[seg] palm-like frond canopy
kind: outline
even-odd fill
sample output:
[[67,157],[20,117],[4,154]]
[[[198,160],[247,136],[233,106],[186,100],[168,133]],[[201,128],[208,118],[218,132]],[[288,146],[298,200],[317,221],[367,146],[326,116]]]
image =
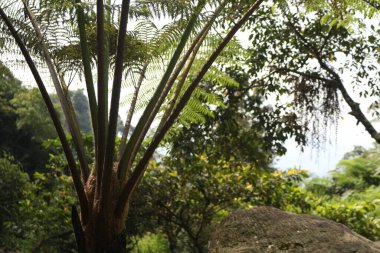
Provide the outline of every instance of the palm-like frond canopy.
[[[128,204],[140,181],[154,151],[182,112],[181,124],[203,121],[204,115],[212,115],[212,106],[223,105],[222,92],[213,86],[220,85],[238,85],[232,79],[220,72],[219,68],[211,66],[215,62],[221,66],[229,66],[229,56],[243,49],[232,38],[264,0],[251,3],[243,1],[199,1],[139,0],[123,0],[121,5],[110,4],[110,0],[97,0],[95,5],[87,1],[75,0],[70,1],[44,0],[18,0],[10,4],[0,3],[1,28],[11,32],[1,34],[2,49],[1,54],[17,54],[16,45],[20,48],[24,57],[34,76],[54,123],[64,150],[78,196],[81,209],[81,220],[74,207],[72,218],[81,253],[87,247],[104,249],[123,228],[128,211]],[[78,72],[84,79],[89,101],[94,138],[95,154],[94,164],[88,164],[78,123],[68,92],[67,76]],[[40,67],[47,67],[58,96],[74,145],[75,157],[35,63]],[[123,137],[119,149],[119,155],[115,156],[116,130],[122,84],[133,89]],[[163,115],[147,149],[143,148],[143,143],[160,111]],[[135,111],[140,108],[144,110],[130,138],[126,137]],[[229,12],[235,12],[239,6],[239,11],[246,10],[237,22],[230,21]],[[230,27],[229,33],[220,33],[219,25]],[[164,17],[166,25],[159,27],[156,22]],[[85,245],[84,236],[90,245]],[[78,165],[74,157],[79,160]]]

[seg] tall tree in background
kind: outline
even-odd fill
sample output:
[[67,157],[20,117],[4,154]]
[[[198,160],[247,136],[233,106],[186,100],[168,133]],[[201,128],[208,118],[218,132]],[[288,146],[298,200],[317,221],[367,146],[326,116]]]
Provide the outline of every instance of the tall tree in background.
[[82,90],[78,90],[74,92],[71,95],[73,102],[73,106],[76,113],[78,117],[79,128],[81,129],[82,133],[90,134],[92,131],[91,124],[90,111],[87,97],[84,94]]
[[[73,108],[77,116],[78,120],[79,127],[82,133],[87,134],[92,134],[91,121],[90,110],[87,96],[84,94],[82,89],[79,89],[74,91],[70,92],[70,96],[72,100],[73,106]],[[118,134],[122,134],[122,133],[124,126],[120,116],[118,116],[117,131]]]
[[[22,165],[25,170],[30,174],[37,170],[42,170],[49,158],[48,153],[42,145],[42,139],[48,135],[50,137],[55,135],[51,135],[52,125],[48,120],[49,125],[44,125],[48,116],[47,110],[40,97],[33,97],[34,92],[21,86],[21,82],[13,76],[10,70],[0,63],[0,152],[0,156],[6,154],[15,157]],[[37,129],[42,131],[35,135]],[[30,106],[35,102],[32,107]],[[34,124],[31,128],[31,124]]]
[[[380,135],[371,121],[371,116],[360,102],[364,100],[373,101],[372,108],[378,108],[378,98],[380,91],[378,84],[380,79],[379,51],[380,37],[378,29],[367,20],[348,21],[344,19],[340,23],[332,18],[331,6],[323,1],[317,1],[322,3],[318,8],[314,9],[312,15],[305,15],[301,7],[295,7],[299,1],[290,0],[285,2],[275,11],[269,7],[261,8],[252,18],[251,28],[257,32],[251,36],[252,46],[252,53],[249,61],[252,67],[250,71],[260,89],[261,95],[276,97],[279,104],[284,104],[297,115],[297,120],[301,122],[307,130],[313,133],[311,141],[317,144],[325,137],[320,130],[324,131],[329,127],[331,122],[337,125],[341,110],[342,100],[349,107],[350,113],[365,129],[376,142],[380,143]],[[332,1],[338,4],[342,2],[348,3],[350,1]],[[378,114],[378,110],[373,110],[372,114]],[[348,11],[351,9],[342,9],[339,11]],[[374,8],[364,5],[368,8]]]
[[[25,1],[10,4],[2,2],[0,6],[0,17],[22,53],[36,81],[54,124],[65,154],[79,200],[80,215],[74,205],[72,212],[72,219],[79,252],[125,252],[124,230],[130,200],[141,180],[150,158],[189,100],[193,92],[218,56],[240,28],[259,7],[263,0],[251,3],[230,1],[186,1],[182,2],[160,1],[135,1],[132,6],[129,0],[124,0],[121,6],[108,6],[101,0],[97,0],[95,8],[89,3],[78,0],[74,2],[44,1],[38,3]],[[130,138],[122,142],[119,148],[119,157],[115,153],[115,143],[121,85],[126,66],[132,64],[130,60],[144,63],[136,68],[142,80],[145,76],[146,66],[156,57],[162,55],[162,50],[148,51],[142,42],[127,36],[127,24],[130,17],[141,15],[154,20],[154,14],[160,14],[163,9],[168,17],[175,21],[179,19],[183,26],[178,29],[180,36],[176,39],[164,72]],[[83,69],[90,109],[95,148],[94,164],[90,164],[86,158],[79,124],[68,92],[67,73],[75,71],[75,67]],[[222,14],[244,13],[229,24],[229,30],[210,52],[202,64],[198,72],[191,80],[189,85],[182,86],[200,48],[210,30]],[[70,133],[73,140],[73,151],[42,79],[31,54],[45,62],[52,80]],[[145,150],[139,155],[143,142],[157,114],[166,103],[169,92],[177,87],[179,96],[175,92],[164,118]],[[57,38],[57,34],[68,32],[72,36],[66,41]],[[70,54],[79,50],[82,58],[70,58]],[[92,66],[96,67],[96,85],[95,85]],[[112,89],[110,104],[108,102],[108,88]],[[215,10],[210,16],[206,4]],[[78,38],[80,42],[75,51],[75,42]],[[135,93],[139,92],[139,85],[135,84]],[[157,48],[166,47],[161,41]],[[131,106],[130,114],[134,113],[134,106]],[[108,87],[109,79],[112,83],[112,87]],[[139,51],[147,54],[136,55]],[[92,32],[96,26],[96,35]],[[77,18],[71,17],[74,12]],[[118,20],[118,24],[114,24],[114,20]],[[134,55],[128,59],[128,54]],[[8,38],[7,43],[12,43]]]

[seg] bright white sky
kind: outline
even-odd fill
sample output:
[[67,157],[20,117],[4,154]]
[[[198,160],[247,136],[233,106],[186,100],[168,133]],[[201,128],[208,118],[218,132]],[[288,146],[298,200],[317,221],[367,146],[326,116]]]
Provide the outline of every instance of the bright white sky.
[[327,143],[324,144],[321,150],[314,149],[310,146],[306,146],[303,153],[293,140],[286,141],[286,146],[288,150],[286,155],[276,160],[275,167],[281,169],[287,169],[295,167],[305,169],[318,176],[324,176],[328,175],[328,171],[333,170],[344,154],[352,150],[355,146],[359,145],[368,148],[372,147],[374,142],[368,133],[367,133],[362,125],[356,125],[356,120],[350,115],[342,113],[343,118],[339,120],[337,133],[335,133],[335,128],[330,136],[331,140]]

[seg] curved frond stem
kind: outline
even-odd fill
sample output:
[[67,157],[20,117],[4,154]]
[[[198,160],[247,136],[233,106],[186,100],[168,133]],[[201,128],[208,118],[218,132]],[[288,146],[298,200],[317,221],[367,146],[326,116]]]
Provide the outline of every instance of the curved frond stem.
[[164,114],[156,130],[156,135],[165,123],[165,122],[172,112],[185,82],[191,68],[193,64],[197,54],[204,40],[212,27],[213,24],[227,3],[227,1],[223,1],[220,5],[215,11],[213,15],[208,22],[198,34],[192,43],[187,52],[183,58],[181,63],[179,64],[171,77],[168,82],[168,87],[171,88],[174,83],[181,72],[181,74],[175,90],[173,96],[169,102],[167,107],[164,112]]
[[186,62],[183,68],[183,70],[180,77],[175,89],[173,96],[169,102],[166,109],[165,108],[164,114],[160,122],[158,128],[157,126],[156,135],[160,130],[165,122],[172,112],[185,82],[193,63],[196,57],[196,55],[199,49],[203,42],[203,41],[207,34],[207,32],[205,32],[197,43]]
[[115,70],[114,74],[112,92],[110,113],[108,129],[107,136],[107,142],[103,172],[101,187],[100,209],[105,208],[104,204],[107,205],[108,201],[112,173],[115,148],[115,145],[117,122],[119,110],[119,104],[121,88],[123,68],[124,50],[125,46],[128,16],[129,8],[130,4],[130,0],[124,0],[122,4],[118,37],[116,57],[115,64]]
[[98,131],[97,153],[96,166],[96,198],[100,198],[100,192],[103,173],[103,169],[105,156],[106,132],[106,110],[107,106],[105,97],[107,92],[106,84],[104,83],[106,74],[105,71],[105,49],[104,45],[105,41],[104,20],[105,22],[104,13],[104,5],[103,0],[97,0],[97,17],[96,21],[97,37],[97,50],[98,62],[97,68],[98,78],[97,82],[98,90]]
[[179,82],[178,82],[172,98],[169,103],[159,124],[157,128],[156,135],[160,130],[169,116],[172,112],[184,84],[194,61],[199,50],[203,42],[211,28],[216,19],[219,15],[228,1],[224,1],[215,11],[213,15],[208,22],[204,27],[198,34],[192,43],[184,57],[182,61],[177,68],[174,73],[171,77],[168,82],[168,86],[171,88],[181,71],[182,71]]
[[[110,40],[111,16],[111,12],[110,14],[111,8],[111,0],[105,0],[105,4],[104,8],[105,12],[104,17],[105,18],[104,25],[104,80],[105,90],[104,97],[105,103],[104,101],[105,106],[104,113],[105,111],[105,116],[104,116],[106,121],[105,123],[106,141],[108,137],[108,135],[107,135],[109,115],[108,116],[109,106],[108,108],[109,102],[108,96],[109,94],[109,89],[108,84],[109,80],[110,58]],[[106,146],[105,149],[107,148]]]
[[97,118],[97,105],[93,79],[91,67],[91,59],[87,41],[87,36],[85,26],[86,20],[85,22],[85,17],[83,9],[81,5],[81,0],[76,0],[76,13],[78,22],[79,36],[80,40],[81,52],[83,67],[86,86],[87,93],[89,101],[89,105],[92,123],[93,132],[95,147],[97,142],[97,134],[98,130],[97,123],[98,125]]
[[208,70],[222,51],[240,28],[247,22],[249,18],[259,7],[264,0],[257,0],[248,10],[236,23],[231,29],[217,48],[211,55],[198,74],[187,89],[170,116],[156,136],[152,141],[127,182],[123,189],[118,201],[116,208],[116,214],[121,215],[125,211],[126,205],[130,200],[137,187],[154,152],[165,135],[174,123],[189,100],[193,92],[200,82]]
[[86,181],[89,175],[89,170],[87,161],[85,155],[83,142],[77,119],[71,103],[70,97],[67,93],[63,87],[65,83],[61,83],[49,52],[46,45],[39,25],[34,15],[29,7],[25,1],[23,0],[23,4],[26,12],[30,20],[35,31],[37,37],[39,41],[39,46],[40,46],[51,77],[64,114],[71,134],[73,139],[75,149],[79,160],[80,166],[83,182],[87,182]]
[[75,205],[73,205],[71,211],[71,219],[73,227],[75,237],[77,245],[78,253],[86,253],[85,236],[83,231],[78,213],[78,212]]
[[82,220],[85,224],[88,219],[88,212],[89,212],[87,199],[84,190],[83,184],[80,178],[80,175],[75,162],[71,149],[56,111],[40,75],[29,53],[17,32],[7,16],[0,6],[0,16],[3,20],[7,26],[15,40],[21,51],[34,77],[43,99],[46,105],[56,130],[64,151],[73,180],[74,184],[78,197],[81,210]]
[[195,11],[191,16],[179,43],[160,82],[152,98],[147,106],[136,127],[136,128],[126,146],[124,153],[121,158],[118,168],[118,175],[119,179],[124,180],[126,175],[126,171],[131,167],[140,146],[164,99],[169,91],[169,89],[165,89],[168,81],[174,69],[189,38],[199,16],[199,15],[205,4],[204,0],[199,1]]
[[139,91],[145,77],[145,74],[149,63],[147,62],[146,62],[143,67],[141,71],[139,79],[135,87],[135,89],[127,116],[123,131],[122,137],[120,143],[119,149],[119,153],[117,161],[120,161],[121,158],[126,146],[126,142],[129,131],[131,124],[132,118],[135,110],[136,104],[138,97]]
[[60,78],[63,89],[63,94],[66,100],[67,104],[67,113],[69,120],[67,120],[69,127],[69,129],[71,133],[78,158],[80,166],[83,182],[85,183],[89,177],[90,171],[86,157],[85,152],[85,148],[81,132],[79,126],[79,125],[75,112],[70,96],[69,92],[66,85],[63,77]]

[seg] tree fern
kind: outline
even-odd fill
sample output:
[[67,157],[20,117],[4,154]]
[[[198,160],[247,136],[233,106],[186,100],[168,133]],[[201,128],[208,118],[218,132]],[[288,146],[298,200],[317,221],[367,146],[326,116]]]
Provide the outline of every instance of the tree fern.
[[[81,209],[79,214],[74,205],[72,209],[72,221],[80,252],[122,252],[125,247],[123,243],[123,231],[131,197],[137,186],[155,149],[183,110],[188,110],[182,119],[191,118],[201,122],[203,115],[212,115],[211,104],[221,104],[222,98],[219,94],[211,95],[215,82],[234,83],[226,77],[217,79],[213,75],[214,69],[205,77],[212,64],[252,13],[258,9],[263,0],[259,0],[248,7],[242,16],[236,16],[237,22],[232,22],[230,30],[207,56],[206,52],[195,59],[193,68],[186,77],[189,82],[181,82],[185,85],[178,85],[181,94],[172,112],[163,125],[152,138],[146,137],[158,112],[166,103],[171,89],[176,87],[176,82],[185,66],[196,47],[200,45],[216,19],[202,20],[208,16],[208,8],[218,5],[218,9],[230,1],[181,1],[158,0],[154,1],[134,1],[131,9],[135,16],[141,14],[142,21],[134,32],[126,33],[130,3],[128,0],[123,0],[121,6],[104,6],[103,0],[97,0],[96,5],[78,0],[72,1],[38,0],[26,2],[36,13],[37,19],[43,33],[44,42],[50,53],[62,80],[62,86],[66,75],[84,68],[87,89],[95,88],[88,77],[93,68],[97,68],[97,100],[90,104],[91,110],[97,113],[91,115],[94,127],[95,147],[95,165],[89,177],[80,178],[80,174],[73,154],[35,63],[29,52],[43,65],[43,59],[40,48],[44,44],[30,36],[30,22],[23,20],[22,11],[17,5],[12,5],[15,11],[0,4],[0,15],[5,25],[21,50],[34,76],[54,123],[64,150],[77,192]],[[127,76],[135,73],[141,77],[145,76],[142,66],[147,66],[147,76],[154,76],[161,70],[160,61],[164,70],[159,83],[142,85],[139,100],[147,105],[138,123],[118,160],[114,153],[115,149],[116,127],[122,78],[129,72]],[[149,26],[148,21],[159,17],[169,18],[171,21],[153,37],[142,29]],[[108,111],[108,81],[110,72],[114,72],[111,105]],[[11,22],[4,9],[14,14]],[[154,90],[153,96],[149,96],[148,88]],[[145,149],[144,143],[147,139],[149,143]],[[153,67],[150,75],[149,64]],[[89,44],[87,52],[83,49]],[[190,107],[184,108],[188,102]],[[77,156],[83,156],[79,151]],[[197,88],[201,83],[203,87]],[[144,97],[148,97],[145,103]],[[139,151],[143,152],[137,156]]]

